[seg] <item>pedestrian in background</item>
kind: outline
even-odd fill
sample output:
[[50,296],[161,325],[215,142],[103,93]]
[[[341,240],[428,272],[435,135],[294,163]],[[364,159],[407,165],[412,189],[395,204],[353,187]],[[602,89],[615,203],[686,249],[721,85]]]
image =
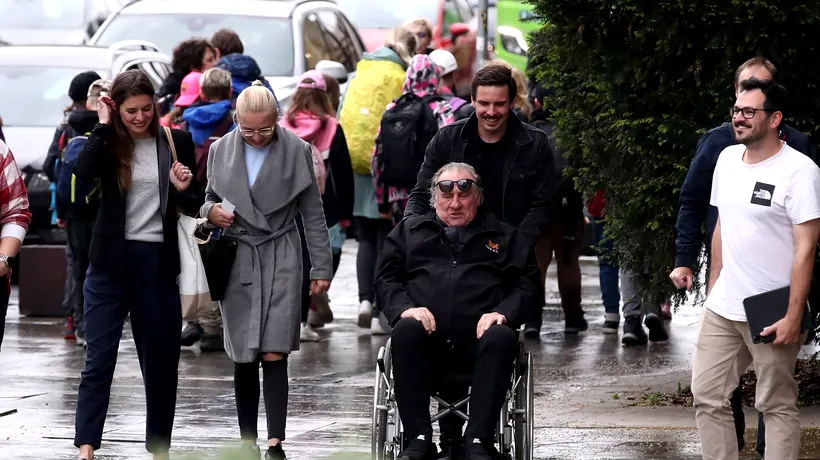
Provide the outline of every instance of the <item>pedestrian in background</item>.
[[180,95],[173,103],[173,107],[169,113],[160,118],[160,125],[164,127],[172,127],[175,129],[182,129],[182,117],[185,111],[199,101],[200,91],[200,80],[203,72],[194,71],[185,76],[180,87]]
[[[52,185],[52,196],[56,203],[56,185],[57,179],[55,170],[61,158],[64,150],[73,137],[84,134],[73,130],[67,120],[74,111],[81,112],[86,110],[87,96],[91,85],[102,78],[95,71],[86,71],[75,76],[69,85],[68,95],[72,102],[64,111],[64,118],[56,129],[42,168]],[[83,287],[75,285],[75,276],[66,276],[62,309],[64,313],[64,339],[69,340],[76,340],[76,334],[74,320],[74,306],[72,301],[76,296],[76,290]],[[70,244],[66,244],[66,274],[74,273],[73,263],[74,259]],[[65,223],[57,220],[56,224],[61,228],[65,228]],[[55,207],[54,213],[57,218],[58,211]]]
[[414,54],[424,54],[429,55],[434,49],[430,46],[433,39],[433,27],[429,20],[422,18],[418,18],[408,23],[406,27],[416,38],[416,45]]
[[215,49],[208,41],[200,38],[193,38],[182,42],[173,50],[172,71],[166,78],[162,86],[156,93],[160,110],[160,116],[164,116],[172,110],[174,101],[179,98],[183,79],[193,71],[202,72],[215,66],[217,62]]
[[449,103],[453,110],[455,121],[467,118],[475,112],[475,109],[470,102],[459,97],[455,96],[455,73],[458,69],[456,58],[451,52],[443,49],[438,49],[429,54],[430,57],[440,69],[441,75],[439,90],[439,94]]
[[87,355],[78,394],[74,443],[80,450],[80,459],[91,460],[100,447],[124,322],[129,315],[144,381],[147,407],[145,446],[155,460],[168,458],[176,403],[180,332],[182,328],[180,296],[177,282],[180,266],[177,232],[178,210],[195,215],[201,202],[193,192],[194,146],[189,132],[173,130],[169,139],[160,128],[153,86],[147,75],[137,69],[119,74],[113,83],[110,97],[101,97],[98,105],[99,123],[90,134],[87,146],[82,152],[73,172],[80,179],[101,183],[100,206],[89,253],[90,264],[84,288]]
[[12,153],[7,146],[4,141],[0,140],[0,197],[4,197],[0,201],[0,348],[4,337],[5,322],[11,290],[11,272],[10,265],[17,254],[28,230],[31,220],[31,216],[26,188],[20,171]]
[[382,116],[388,104],[401,95],[407,68],[416,48],[416,36],[402,27],[390,30],[383,46],[372,53],[364,53],[363,58],[358,64],[355,76],[349,83],[339,114],[340,124],[344,127],[354,173],[354,185],[355,195],[353,213],[359,245],[356,266],[359,295],[358,324],[360,328],[370,328],[373,334],[387,334],[379,320],[379,310],[372,305],[375,299],[374,284],[378,256],[385,238],[393,227],[390,219],[380,215],[371,173],[371,159]]
[[[332,274],[332,260],[321,197],[314,170],[312,148],[295,134],[277,124],[279,113],[273,93],[256,81],[253,86],[243,91],[237,99],[236,119],[238,128],[214,143],[208,161],[208,184],[205,203],[200,212],[211,224],[225,230],[220,237],[235,240],[238,248],[221,307],[223,316],[226,352],[234,362],[234,377],[237,412],[243,448],[251,455],[259,456],[257,423],[260,392],[259,369],[261,364],[263,376],[262,386],[267,422],[267,460],[286,459],[282,444],[285,439],[288,393],[288,356],[299,347],[302,294],[302,259],[300,238],[296,223],[297,216],[301,214],[312,268],[310,274],[310,293],[327,292]],[[222,207],[227,201],[235,207],[232,213]]]
[[[351,217],[353,201],[353,173],[344,133],[335,118],[335,111],[328,96],[326,80],[322,74],[314,69],[302,74],[287,112],[280,120],[280,125],[289,130],[311,145],[315,162],[321,162],[325,172],[324,178],[316,178],[321,182],[322,200],[325,220],[329,230],[329,238],[334,239],[333,234],[345,231],[341,227],[340,204],[348,225]],[[312,300],[309,291],[310,260],[302,220],[297,220],[302,240],[303,266],[303,281],[302,324],[301,341],[318,341],[321,337],[313,330],[309,321],[316,326],[321,326],[334,319],[327,303],[320,303],[322,308],[321,312],[311,309]],[[334,255],[333,266],[338,266]]]

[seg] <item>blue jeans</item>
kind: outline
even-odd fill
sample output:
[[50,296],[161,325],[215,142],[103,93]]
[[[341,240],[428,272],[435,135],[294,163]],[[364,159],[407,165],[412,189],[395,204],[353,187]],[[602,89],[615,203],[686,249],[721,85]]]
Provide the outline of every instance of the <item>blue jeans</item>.
[[604,233],[605,227],[602,219],[596,218],[593,221],[594,243],[598,249],[599,261],[599,278],[605,312],[618,315],[620,308],[619,273],[619,266],[613,261],[609,260],[611,257],[610,253],[613,246],[611,240],[604,238]]

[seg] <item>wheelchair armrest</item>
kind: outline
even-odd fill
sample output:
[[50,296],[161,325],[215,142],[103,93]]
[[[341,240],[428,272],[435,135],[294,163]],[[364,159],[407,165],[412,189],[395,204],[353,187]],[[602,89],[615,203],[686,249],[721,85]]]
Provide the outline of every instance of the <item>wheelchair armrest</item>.
[[377,359],[377,363],[379,370],[382,374],[385,374],[385,366],[384,359],[385,349],[383,346],[379,351]]

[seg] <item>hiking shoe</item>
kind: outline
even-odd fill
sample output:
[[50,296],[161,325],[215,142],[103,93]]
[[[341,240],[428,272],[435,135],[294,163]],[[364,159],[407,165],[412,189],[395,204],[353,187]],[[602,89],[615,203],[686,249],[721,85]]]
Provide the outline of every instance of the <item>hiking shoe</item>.
[[384,328],[379,317],[371,319],[371,334],[375,336],[380,336],[389,334],[388,330]]
[[464,450],[466,454],[466,460],[493,460],[493,457],[483,443],[478,439],[472,439],[465,442]]
[[358,321],[357,323],[360,328],[368,328],[371,324],[371,320],[372,316],[373,306],[372,302],[366,300],[362,300],[359,306],[358,313]]
[[524,334],[526,338],[539,338],[541,333],[539,324],[533,323],[527,323],[525,327]]
[[620,318],[619,314],[615,313],[606,313],[605,316],[605,320],[602,327],[602,334],[618,334],[620,323]]
[[184,326],[181,335],[181,346],[191,346],[201,339],[203,332],[202,328],[197,322],[189,321]]
[[305,322],[302,326],[300,334],[300,342],[317,342],[321,341],[321,336],[306,323]]
[[565,329],[564,333],[568,335],[576,335],[588,329],[588,323],[582,315],[575,318],[567,318],[565,322]]
[[652,342],[660,342],[667,341],[669,337],[664,325],[663,321],[659,315],[655,313],[648,313],[645,317],[644,323],[649,330],[648,340]]
[[224,351],[224,342],[222,334],[210,334],[203,332],[200,341],[200,350],[204,352],[215,352]]
[[410,441],[406,448],[399,454],[396,460],[435,460],[437,456],[437,451],[435,445],[433,444],[430,436],[421,435],[417,438]]
[[281,443],[280,443],[275,446],[269,447],[265,453],[264,460],[288,460],[283,449]]
[[75,340],[76,338],[75,329],[73,323],[73,318],[69,316],[65,321],[64,340]]
[[648,340],[646,333],[643,329],[640,317],[627,317],[624,321],[622,340],[622,344],[626,346],[631,346],[646,345]]

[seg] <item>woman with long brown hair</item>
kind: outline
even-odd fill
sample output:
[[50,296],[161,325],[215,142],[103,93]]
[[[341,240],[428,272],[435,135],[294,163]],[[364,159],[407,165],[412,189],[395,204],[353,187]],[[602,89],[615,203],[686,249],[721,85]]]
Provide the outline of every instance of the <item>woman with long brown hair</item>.
[[138,69],[121,73],[113,82],[110,97],[101,97],[98,103],[99,123],[88,136],[88,143],[76,162],[74,174],[85,181],[98,181],[100,205],[89,254],[90,265],[84,287],[87,355],[79,390],[76,414],[75,444],[80,450],[80,459],[91,460],[100,446],[124,321],[129,316],[144,380],[147,407],[146,448],[156,459],[168,459],[176,400],[181,322],[181,305],[176,281],[180,266],[177,238],[178,209],[195,216],[200,203],[193,182],[195,163],[194,146],[190,133],[172,129],[170,138],[159,126],[158,108],[153,98],[154,89],[149,78]]
[[[333,274],[338,267],[341,255],[341,247],[346,237],[346,230],[350,225],[352,217],[354,193],[353,184],[353,172],[346,139],[342,128],[335,119],[336,111],[329,96],[327,79],[320,72],[313,70],[303,73],[288,110],[280,121],[280,125],[288,129],[313,146],[320,157],[326,172],[324,182],[320,187],[326,223],[328,228],[333,256]],[[303,295],[301,320],[302,324],[300,339],[304,341],[316,341],[321,338],[312,327],[319,327],[332,320],[333,316],[325,294],[309,295],[309,285],[310,261],[307,255],[306,243],[303,235]],[[300,233],[304,233],[299,220]]]

